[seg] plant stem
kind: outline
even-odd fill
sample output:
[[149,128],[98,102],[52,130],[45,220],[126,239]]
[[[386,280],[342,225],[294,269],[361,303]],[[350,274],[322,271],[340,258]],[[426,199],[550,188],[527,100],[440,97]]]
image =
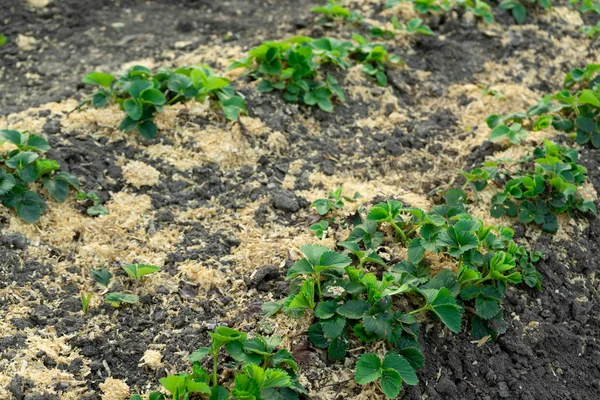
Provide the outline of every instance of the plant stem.
[[414,310],[408,313],[408,315],[413,315],[423,311],[430,310],[431,308],[429,304],[426,305],[416,310]]
[[388,222],[395,228],[396,232],[400,234],[403,243],[406,243],[406,236],[404,233],[396,223],[391,219]]
[[169,105],[174,103],[180,96],[180,94],[177,94],[176,96],[171,99],[168,103]]
[[217,385],[217,364],[218,354],[214,354],[213,357],[213,387],[216,387]]
[[316,276],[317,290],[319,296],[319,300],[321,300],[321,290],[320,277],[320,273],[316,272],[315,275]]

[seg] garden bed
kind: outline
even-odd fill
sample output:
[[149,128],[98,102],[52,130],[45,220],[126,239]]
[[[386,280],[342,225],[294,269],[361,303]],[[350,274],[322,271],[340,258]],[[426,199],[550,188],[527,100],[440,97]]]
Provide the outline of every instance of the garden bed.
[[[547,138],[567,142],[566,137],[553,129],[532,134],[521,145],[491,144],[485,118],[490,114],[525,110],[545,94],[559,90],[565,73],[586,63],[600,63],[600,44],[577,31],[580,15],[567,7],[531,15],[526,25],[515,25],[505,12],[496,10],[496,23],[487,26],[469,14],[453,12],[428,22],[437,36],[399,37],[385,44],[407,64],[388,71],[389,86],[379,87],[357,67],[335,74],[346,94],[346,104],[337,103],[333,113],[286,102],[278,93],[259,94],[255,83],[236,71],[225,71],[231,60],[243,58],[247,50],[265,40],[280,40],[294,35],[350,37],[354,28],[346,23],[329,29],[315,23],[308,1],[232,1],[216,5],[209,1],[148,2],[134,1],[55,1],[36,9],[28,3],[10,5],[0,29],[8,38],[29,37],[0,47],[0,127],[45,134],[52,148],[47,156],[58,161],[64,171],[79,177],[84,190],[97,192],[110,214],[93,219],[73,197],[62,203],[52,202],[37,224],[26,224],[11,210],[0,207],[0,398],[118,400],[159,388],[159,378],[188,368],[187,355],[209,342],[208,332],[220,325],[282,336],[284,345],[300,362],[300,379],[313,399],[383,398],[373,385],[360,386],[352,381],[358,352],[334,363],[307,342],[308,318],[294,320],[281,314],[269,319],[261,317],[261,304],[287,295],[286,270],[301,257],[300,248],[305,243],[335,245],[336,236],[318,240],[309,230],[314,212],[308,205],[343,184],[344,193],[360,192],[362,199],[343,208],[343,215],[382,200],[395,199],[426,210],[439,202],[438,192],[465,181],[456,170],[474,167],[488,159],[520,157]],[[538,227],[490,217],[488,205],[471,198],[470,212],[486,222],[514,226],[517,242],[543,252],[544,258],[535,266],[542,275],[542,292],[518,285],[506,293],[505,312],[509,330],[494,343],[476,343],[467,328],[454,335],[438,321],[423,320],[420,341],[424,346],[425,363],[416,386],[404,387],[401,399],[594,399],[600,392],[600,284],[598,280],[600,225],[595,217],[560,218],[558,234],[542,233]],[[91,70],[111,72],[133,65],[176,67],[204,63],[233,80],[233,85],[245,96],[249,115],[229,123],[203,104],[194,102],[167,107],[157,119],[159,136],[149,141],[117,129],[123,114],[116,106],[71,112],[91,90],[78,83]],[[114,275],[110,291],[133,291],[139,295],[139,304],[117,309],[102,301],[102,289],[91,280],[91,269],[107,267]],[[600,150],[582,146],[579,151],[591,183],[585,190],[595,199],[600,188]],[[350,2],[375,21],[413,11],[402,7],[387,10],[377,1]],[[119,267],[132,263],[157,264],[163,270],[134,285]],[[81,314],[80,291],[95,293],[88,314]],[[387,249],[394,260],[406,258],[405,249]],[[492,97],[480,85],[502,94]]]

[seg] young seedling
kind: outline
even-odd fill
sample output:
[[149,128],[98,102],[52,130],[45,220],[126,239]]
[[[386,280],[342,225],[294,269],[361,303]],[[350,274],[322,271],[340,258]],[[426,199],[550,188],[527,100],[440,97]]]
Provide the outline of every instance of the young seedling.
[[309,229],[310,229],[310,231],[314,233],[317,238],[322,239],[325,237],[329,225],[330,224],[326,221],[323,220],[319,222],[311,225]]
[[133,304],[138,303],[139,299],[137,295],[129,294],[125,294],[117,292],[113,292],[108,294],[105,298],[105,301],[115,308],[119,308],[123,303]]
[[35,223],[47,207],[46,202],[39,194],[29,189],[37,183],[41,184],[53,200],[64,202],[67,198],[70,188],[79,189],[78,179],[65,172],[56,172],[61,168],[55,160],[41,158],[50,148],[47,140],[38,135],[3,129],[0,133],[0,145],[8,143],[14,146],[15,150],[7,150],[0,154],[0,200],[4,206],[15,209],[19,217],[27,223]]
[[341,185],[334,191],[328,192],[328,199],[318,199],[313,202],[310,206],[311,208],[315,208],[318,214],[322,216],[326,215],[331,211],[337,209],[342,209],[344,206],[344,201],[353,202],[363,197],[360,193],[356,192],[354,193],[353,197],[343,196],[342,191],[343,189]]
[[357,383],[363,385],[375,381],[379,382],[382,392],[389,398],[396,398],[399,394],[401,390],[403,381],[409,385],[418,385],[418,379],[415,370],[409,361],[404,357],[393,352],[388,352],[382,361],[378,355],[370,353],[366,353],[361,356],[358,361],[356,367],[355,379]]
[[86,293],[82,292],[81,295],[81,301],[83,314],[86,315],[88,311],[89,305],[90,305],[93,294],[94,293]]
[[202,102],[208,99],[212,104],[217,103],[222,110],[226,118],[230,120],[237,120],[238,116],[246,112],[245,100],[237,94],[227,79],[214,75],[208,66],[190,67],[184,67],[174,70],[162,68],[153,74],[148,68],[141,66],[134,66],[118,78],[110,74],[99,72],[91,72],[83,78],[83,83],[99,86],[99,90],[88,100],[82,103],[80,107],[90,104],[98,108],[117,103],[126,115],[118,128],[126,132],[136,130],[146,139],[152,139],[156,137],[158,129],[154,119],[156,115],[162,111],[164,107],[172,104],[194,100]]
[[141,278],[147,275],[152,274],[161,270],[161,268],[156,266],[144,264],[131,264],[122,267],[127,274],[137,282],[139,282]]
[[353,48],[350,53],[351,58],[355,59],[358,63],[363,65],[363,72],[367,75],[374,77],[378,84],[383,87],[387,86],[388,80],[386,73],[386,64],[400,64],[403,62],[395,55],[390,55],[383,45],[370,43],[366,38],[358,34],[354,34],[351,38],[359,44]]
[[93,216],[108,215],[108,210],[101,205],[101,200],[94,192],[90,192],[86,193],[84,192],[80,192],[74,197],[83,203],[87,207],[86,211],[88,215]]

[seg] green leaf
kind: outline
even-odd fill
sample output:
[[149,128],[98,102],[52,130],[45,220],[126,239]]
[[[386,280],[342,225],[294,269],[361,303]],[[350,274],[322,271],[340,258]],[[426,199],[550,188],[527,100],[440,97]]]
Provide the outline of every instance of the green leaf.
[[499,311],[499,307],[498,300],[490,297],[487,297],[483,295],[479,295],[476,299],[475,305],[477,312],[480,317],[485,319],[489,319],[496,315]]
[[95,71],[86,75],[81,81],[86,84],[90,84],[100,86],[109,89],[111,84],[115,79],[113,75],[100,72],[95,72]]
[[136,80],[131,83],[129,89],[129,93],[133,98],[134,99],[138,99],[141,97],[141,93],[144,91],[153,87],[153,83],[145,80]]
[[322,323],[316,323],[311,326],[308,330],[308,336],[310,341],[315,347],[320,348],[327,348],[329,345],[329,341],[324,335],[322,327]]
[[14,130],[1,129],[3,130],[0,130],[0,144],[4,144],[2,143],[8,142],[17,146],[18,146],[22,145],[24,141],[25,135],[23,135],[19,132]]
[[225,116],[229,120],[233,121],[237,120],[240,114],[246,114],[246,106],[245,101],[242,97],[238,96],[233,96],[225,100],[220,101],[220,104]]
[[134,120],[129,117],[125,117],[121,122],[119,126],[119,129],[125,132],[129,132],[136,128],[138,124],[137,121]]
[[211,388],[211,395],[209,399],[210,400],[227,400],[230,398],[230,394],[228,390],[225,387],[221,386],[216,386]]
[[8,193],[15,185],[15,179],[12,175],[5,172],[4,170],[0,169],[0,196],[2,196]]
[[338,306],[337,302],[333,301],[321,301],[315,309],[314,314],[317,318],[322,319],[326,319],[330,318],[335,315]]
[[91,273],[93,278],[95,282],[102,286],[107,287],[108,287],[109,284],[112,277],[112,274],[105,268],[101,268],[97,269],[92,269]]
[[386,397],[391,398],[395,398],[399,395],[402,385],[402,380],[400,374],[396,370],[392,369],[384,369],[381,374],[381,388]]
[[50,145],[46,139],[38,135],[30,134],[28,137],[26,146],[22,149],[26,151],[28,150],[32,150],[44,153],[50,150]]
[[363,385],[374,381],[380,378],[382,373],[381,366],[382,368],[381,360],[377,355],[369,353],[364,353],[358,360],[356,366],[355,379],[357,383]]
[[504,137],[508,136],[510,132],[510,128],[508,126],[504,125],[498,125],[491,131],[489,139],[490,141],[494,142],[498,141]]
[[193,363],[194,362],[201,362],[210,352],[210,348],[208,347],[202,347],[192,353],[189,357],[189,361]]
[[328,356],[329,360],[335,361],[340,360],[345,357],[348,350],[348,341],[344,335],[340,335],[331,341],[328,348]]
[[589,89],[583,89],[580,94],[578,100],[578,104],[588,104],[600,108],[600,102],[595,92]]
[[16,206],[16,210],[17,214],[21,219],[27,223],[33,223],[37,221],[40,217],[46,206],[44,201],[39,195],[35,193],[30,191],[26,191]]
[[141,104],[132,99],[128,99],[123,102],[123,104],[124,110],[129,118],[134,119],[132,120],[138,121],[142,116],[143,111],[142,106]]
[[142,136],[146,139],[152,139],[156,137],[157,131],[158,129],[156,125],[153,121],[149,120],[144,122],[137,125],[138,130]]
[[7,42],[7,37],[5,35],[1,34],[0,35],[0,47],[4,46]]
[[112,305],[113,307],[117,308],[123,303],[128,303],[133,304],[138,302],[138,296],[131,294],[126,294],[115,292],[109,294],[105,297],[105,301]]
[[369,303],[363,300],[349,300],[344,304],[337,309],[337,313],[347,318],[354,319],[359,319],[363,317],[363,315],[370,307]]
[[148,89],[147,89],[142,92],[140,97],[143,101],[154,104],[155,105],[163,105],[166,103],[166,99],[162,92],[156,89],[152,88]]
[[382,365],[383,369],[392,369],[398,372],[402,380],[408,384],[413,386],[418,384],[418,378],[413,367],[411,365],[408,360],[401,356],[393,352],[388,352],[385,357]]
[[161,270],[161,268],[156,266],[143,264],[131,264],[122,267],[128,275],[132,278],[136,280],[140,280],[144,276],[157,272]]
[[409,242],[407,256],[408,254],[408,260],[414,264],[418,264],[423,258],[426,250],[421,244],[421,238],[416,238]]
[[322,322],[322,329],[324,333],[327,338],[332,339],[336,338],[342,334],[346,325],[346,320],[341,316],[336,316],[332,318]]

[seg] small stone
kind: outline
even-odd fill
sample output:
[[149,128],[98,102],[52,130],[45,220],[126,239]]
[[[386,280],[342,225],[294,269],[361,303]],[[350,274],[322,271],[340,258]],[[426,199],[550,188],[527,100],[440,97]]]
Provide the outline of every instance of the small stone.
[[296,197],[293,193],[287,190],[279,190],[272,194],[271,199],[272,204],[274,208],[284,211],[289,212],[295,212],[299,210],[300,206]]
[[456,395],[457,391],[456,385],[451,380],[446,377],[442,377],[439,381],[435,386],[435,390],[440,394],[445,394],[451,396],[452,396]]
[[510,396],[510,394],[508,386],[506,382],[502,381],[503,382],[499,382],[498,385],[499,394],[501,398],[509,398]]
[[59,133],[61,129],[61,124],[59,120],[49,120],[51,121],[47,121],[43,128],[44,133],[48,134],[49,135],[54,135]]

